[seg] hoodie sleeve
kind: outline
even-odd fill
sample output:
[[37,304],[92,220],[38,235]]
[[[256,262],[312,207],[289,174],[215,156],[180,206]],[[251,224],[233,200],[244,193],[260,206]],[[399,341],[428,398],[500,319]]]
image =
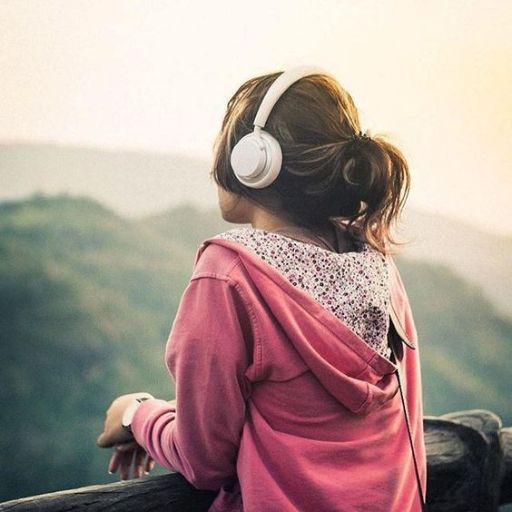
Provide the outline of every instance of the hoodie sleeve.
[[179,472],[197,488],[217,490],[236,474],[236,461],[241,433],[245,417],[245,404],[250,392],[250,383],[245,373],[252,362],[252,346],[253,318],[249,305],[242,297],[239,285],[228,277],[208,275],[193,277],[182,296],[166,347],[165,359],[167,367],[175,383],[176,399],[170,402],[154,399],[143,402],[134,415],[132,429],[136,442],[143,446],[152,458],[162,466]]

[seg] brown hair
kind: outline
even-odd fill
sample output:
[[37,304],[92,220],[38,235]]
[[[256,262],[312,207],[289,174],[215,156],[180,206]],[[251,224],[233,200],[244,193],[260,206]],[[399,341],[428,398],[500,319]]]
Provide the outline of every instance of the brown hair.
[[229,101],[220,131],[214,143],[214,163],[210,174],[218,186],[244,197],[296,225],[312,229],[325,227],[329,222],[340,220],[355,234],[383,253],[390,253],[388,244],[399,245],[390,235],[390,227],[398,218],[409,192],[410,178],[407,162],[399,149],[379,135],[368,138],[354,138],[360,131],[359,116],[351,96],[334,78],[323,74],[310,75],[301,79],[288,88],[275,105],[264,128],[279,141],[283,154],[283,164],[278,177],[270,186],[260,189],[251,188],[240,183],[234,174],[230,162],[231,150],[242,137],[253,130],[253,122],[261,101],[271,84],[282,72],[278,72],[253,78],[242,84]]

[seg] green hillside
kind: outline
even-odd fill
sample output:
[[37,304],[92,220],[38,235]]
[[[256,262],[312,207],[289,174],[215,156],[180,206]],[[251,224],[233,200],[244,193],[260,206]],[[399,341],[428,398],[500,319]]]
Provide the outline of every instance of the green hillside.
[[[59,196],[50,198],[40,197],[0,205],[0,335],[4,355],[0,364],[0,397],[9,410],[0,417],[1,449],[5,463],[0,470],[0,500],[118,479],[105,473],[109,450],[98,450],[94,442],[102,427],[104,413],[112,398],[120,394],[144,390],[166,399],[174,393],[163,362],[164,345],[180,298],[190,276],[195,252],[202,239],[234,226],[224,223],[217,212],[200,212],[186,205],[153,217],[130,222],[88,199]],[[412,303],[420,338],[426,414],[440,414],[453,410],[477,407],[488,408],[500,414],[508,425],[512,424],[512,415],[507,392],[512,346],[512,322],[497,315],[480,291],[444,267],[398,258],[398,263]]]
[[512,407],[510,401],[510,373],[509,362],[512,355],[512,322],[498,314],[479,288],[469,284],[446,267],[403,259],[396,259],[409,296],[418,332],[421,355],[425,414],[439,415],[450,411],[474,408],[487,408],[499,414],[506,425],[512,425]]
[[144,389],[159,396],[171,398],[173,391],[163,363],[163,348],[178,302],[191,271],[191,257],[179,242],[172,245],[141,226],[125,221],[92,201],[62,197],[55,199],[36,198],[26,202],[3,205],[0,209],[0,252],[3,263],[0,272],[0,333],[3,352],[0,375],[0,391],[3,404],[9,404],[10,414],[2,414],[0,448],[8,464],[0,469],[0,495],[2,499],[114,479],[106,474],[107,451],[98,450],[94,442],[101,429],[106,408],[116,395]]

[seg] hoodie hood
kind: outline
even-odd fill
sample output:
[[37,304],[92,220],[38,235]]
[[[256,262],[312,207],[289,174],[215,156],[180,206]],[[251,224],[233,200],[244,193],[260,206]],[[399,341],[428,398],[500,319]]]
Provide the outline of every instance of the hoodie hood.
[[[379,408],[398,393],[398,384],[395,375],[398,366],[375,350],[336,316],[318,302],[308,293],[296,287],[280,272],[243,244],[217,236],[204,240],[197,252],[194,267],[198,264],[202,254],[208,245],[215,244],[235,252],[252,284],[258,292],[260,300],[264,301],[274,316],[276,321],[305,363],[327,391],[346,408],[357,414],[367,414]],[[404,325],[405,311],[408,301],[394,262],[387,256],[391,273],[389,281],[391,326],[398,338],[414,350],[414,333],[407,333]],[[397,350],[397,356],[400,362],[404,354],[403,350]],[[333,257],[344,255],[333,253]]]

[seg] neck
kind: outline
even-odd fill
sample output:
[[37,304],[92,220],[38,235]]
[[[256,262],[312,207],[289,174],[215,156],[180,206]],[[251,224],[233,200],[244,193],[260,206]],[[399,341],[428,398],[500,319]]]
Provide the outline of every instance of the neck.
[[291,228],[301,228],[301,226],[291,223],[285,219],[272,214],[259,208],[254,211],[250,222],[253,228],[268,231],[272,231],[280,229]]

